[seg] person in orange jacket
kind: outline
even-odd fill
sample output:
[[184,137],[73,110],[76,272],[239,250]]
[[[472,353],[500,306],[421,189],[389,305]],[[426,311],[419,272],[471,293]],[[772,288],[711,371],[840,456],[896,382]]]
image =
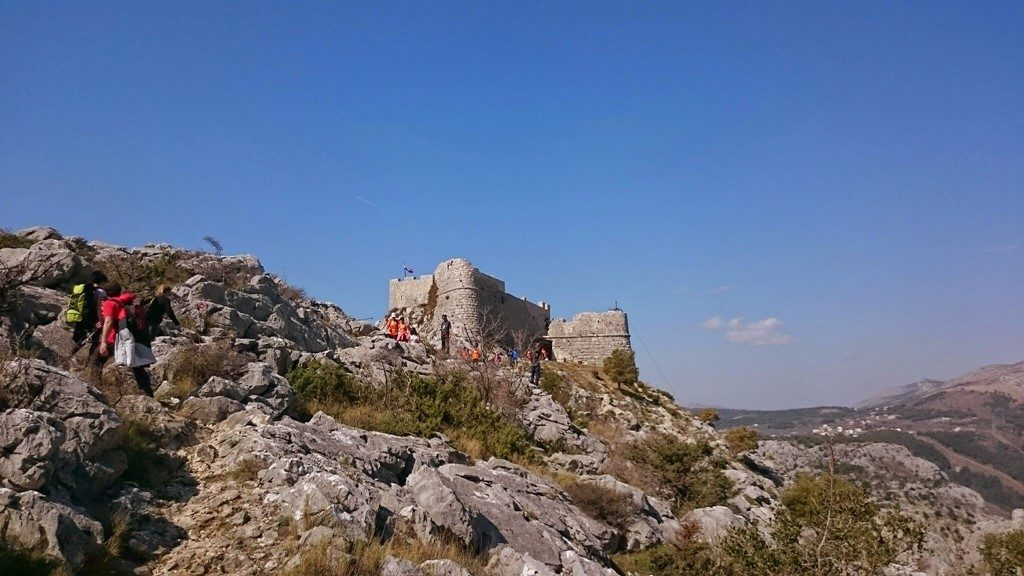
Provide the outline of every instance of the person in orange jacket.
[[471,352],[470,357],[471,355],[471,361],[474,362],[479,362],[481,359],[481,352],[479,348],[475,347],[474,347]]
[[398,321],[393,313],[387,320],[385,326],[385,331],[389,337],[397,339],[399,326]]

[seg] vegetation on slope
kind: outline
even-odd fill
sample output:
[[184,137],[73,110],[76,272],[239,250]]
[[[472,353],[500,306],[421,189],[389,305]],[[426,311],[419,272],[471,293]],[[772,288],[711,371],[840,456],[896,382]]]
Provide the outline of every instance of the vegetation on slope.
[[321,411],[348,425],[398,435],[430,436],[435,433],[444,433],[466,452],[478,458],[493,456],[507,459],[528,460],[533,456],[528,434],[508,416],[485,404],[481,390],[467,381],[463,374],[456,372],[430,378],[402,372],[396,374],[389,386],[379,388],[366,383],[337,366],[324,362],[311,362],[291,372],[288,378],[308,414]]

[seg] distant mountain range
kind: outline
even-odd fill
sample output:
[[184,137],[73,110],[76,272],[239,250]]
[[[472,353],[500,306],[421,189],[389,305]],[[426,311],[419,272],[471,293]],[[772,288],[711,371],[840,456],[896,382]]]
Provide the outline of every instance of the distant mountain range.
[[978,491],[991,503],[1005,510],[1024,507],[1024,362],[1013,364],[988,366],[949,381],[925,380],[889,389],[859,403],[854,407],[829,406],[771,411],[719,409],[721,428],[748,426],[756,428],[762,438],[796,438],[809,435],[824,425],[843,429],[844,438],[889,442],[904,445],[916,455],[936,463],[952,480]]

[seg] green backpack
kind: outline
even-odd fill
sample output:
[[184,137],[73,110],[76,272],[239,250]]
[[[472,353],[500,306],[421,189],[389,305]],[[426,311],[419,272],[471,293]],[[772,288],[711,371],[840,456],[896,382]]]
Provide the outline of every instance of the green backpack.
[[67,308],[65,312],[65,319],[67,324],[76,324],[83,320],[86,303],[86,284],[78,284],[73,286],[68,302]]

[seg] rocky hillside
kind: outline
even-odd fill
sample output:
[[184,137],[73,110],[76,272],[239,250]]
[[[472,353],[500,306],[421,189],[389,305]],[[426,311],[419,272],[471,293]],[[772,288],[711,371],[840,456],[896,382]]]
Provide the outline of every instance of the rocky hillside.
[[[777,471],[748,435],[724,435],[676,405],[672,397],[638,382],[613,382],[596,367],[545,362],[540,387],[528,384],[523,369],[438,356],[430,344],[396,343],[331,303],[320,302],[265,271],[254,256],[224,257],[159,245],[130,249],[61,235],[48,227],[0,234],[0,511],[0,574],[468,575],[761,574],[742,568],[782,551],[804,563],[827,548],[828,532],[813,548],[784,534],[797,521],[795,534],[815,534],[814,515],[781,503],[804,497],[787,479],[797,457],[780,459]],[[84,351],[72,356],[69,328],[59,319],[70,287],[97,268],[135,293],[146,294],[158,283],[171,284],[180,327],[164,322],[165,335],[154,341],[156,398],[141,395],[130,376],[110,363],[98,377],[87,371]],[[834,574],[905,572],[922,558],[911,541],[892,542],[893,531],[875,533],[875,511],[889,506],[852,487],[847,493],[864,513],[849,519],[872,535]]]
[[952,479],[981,493],[987,501],[1007,514],[1014,509],[1024,507],[1024,418],[1020,409],[1024,406],[1024,362],[1015,364],[988,366],[949,381],[928,380],[890,390],[871,400],[862,408],[824,407],[777,411],[722,410],[723,424],[727,426],[757,426],[764,436],[778,438],[807,436],[823,426],[842,427],[846,435],[874,441],[892,442],[906,446],[916,455],[932,462]]
[[[330,303],[319,302],[267,273],[253,256],[221,257],[159,245],[130,249],[61,236],[53,229],[40,228],[4,235],[0,256],[3,284],[0,478],[5,505],[0,515],[0,534],[9,556],[84,573],[195,574],[281,574],[322,563],[347,562],[387,574],[613,574],[615,555],[648,548],[672,539],[683,524],[697,526],[700,537],[709,539],[730,525],[772,515],[776,485],[735,460],[715,431],[676,407],[670,398],[640,384],[621,388],[602,381],[596,370],[577,388],[570,374],[577,366],[546,366],[545,389],[527,385],[521,370],[437,358],[424,345],[395,343]],[[72,358],[69,328],[59,319],[69,287],[97,269],[142,295],[158,283],[171,283],[181,328],[165,323],[166,335],[154,341],[156,399],[143,396],[117,367],[108,365],[99,381],[88,380],[83,351]],[[639,460],[618,457],[615,450],[653,437],[693,445],[691,489],[680,490],[641,473]],[[700,491],[708,478],[714,486],[706,495]],[[642,489],[623,480],[644,479]]]

